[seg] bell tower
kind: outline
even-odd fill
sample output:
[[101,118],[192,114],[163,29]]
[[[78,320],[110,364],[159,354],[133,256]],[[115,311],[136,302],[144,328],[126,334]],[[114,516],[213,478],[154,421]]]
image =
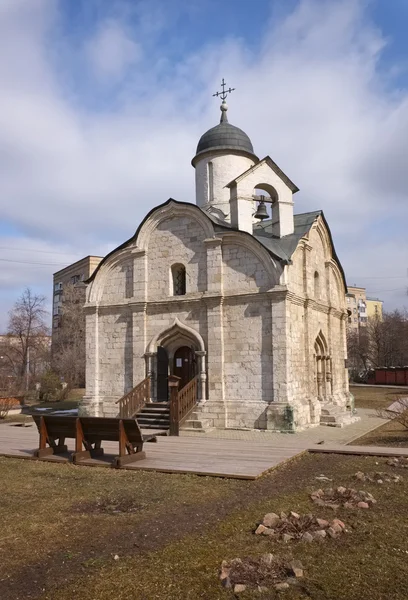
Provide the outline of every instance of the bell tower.
[[221,85],[222,91],[216,92],[213,96],[220,97],[222,101],[220,108],[221,112],[220,123],[202,135],[197,146],[196,154],[191,163],[195,169],[196,195],[196,203],[199,207],[226,222],[231,223],[230,190],[226,187],[228,183],[256,164],[259,160],[255,153],[250,139],[245,132],[229,123],[227,115],[228,107],[226,100],[228,94],[233,92],[234,88],[227,88],[223,78]]

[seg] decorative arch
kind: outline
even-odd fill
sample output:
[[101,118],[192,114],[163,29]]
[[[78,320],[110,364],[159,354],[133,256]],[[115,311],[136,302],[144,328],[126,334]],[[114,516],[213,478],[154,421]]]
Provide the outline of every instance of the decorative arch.
[[315,354],[323,357],[328,355],[328,345],[325,337],[322,331],[323,330],[320,330],[316,338],[315,343]]
[[273,201],[278,199],[278,192],[274,186],[270,184],[261,182],[255,185],[254,184],[254,189],[259,189],[266,192],[270,197]]
[[204,238],[215,238],[214,229],[211,220],[205,215],[201,209],[196,206],[183,203],[178,203],[171,200],[161,207],[157,208],[146,220],[142,225],[138,233],[136,242],[139,249],[147,250],[150,237],[153,231],[165,220],[175,217],[188,217],[199,224],[203,230]]
[[152,384],[152,395],[153,399],[157,398],[157,353],[158,347],[163,347],[167,353],[170,364],[175,353],[181,346],[187,346],[191,348],[194,353],[197,360],[198,394],[198,400],[202,402],[206,396],[206,356],[205,343],[199,332],[183,323],[176,317],[172,325],[153,337],[147,347],[145,355],[146,363],[147,376],[151,378]]
[[98,271],[88,287],[87,302],[91,303],[96,302],[97,303],[101,301],[101,297],[107,281],[110,275],[111,271],[126,261],[132,258],[135,258],[138,253],[132,246],[128,246],[119,250],[107,257],[105,261],[98,270]]
[[205,344],[203,339],[199,332],[183,323],[176,317],[172,325],[153,337],[147,347],[146,352],[148,354],[156,352],[158,346],[170,347],[175,340],[178,345],[189,345],[193,345],[195,350],[205,352]]
[[315,340],[314,348],[315,354],[315,373],[317,398],[321,401],[328,401],[331,399],[332,391],[332,370],[331,357],[326,339],[322,331],[320,330]]
[[254,254],[258,259],[265,269],[270,278],[271,286],[279,284],[281,269],[276,261],[259,242],[249,235],[243,235],[243,232],[229,232],[222,234],[223,245],[225,243],[235,244],[243,247]]

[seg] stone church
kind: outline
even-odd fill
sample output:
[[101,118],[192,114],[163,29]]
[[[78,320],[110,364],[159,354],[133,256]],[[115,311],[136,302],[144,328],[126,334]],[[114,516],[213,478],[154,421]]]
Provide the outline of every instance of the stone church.
[[299,189],[269,156],[259,159],[247,134],[228,122],[224,96],[220,123],[206,132],[199,141],[192,165],[195,170],[196,203],[185,203],[170,199],[151,210],[140,224],[133,236],[105,257],[87,283],[86,320],[86,395],[80,408],[81,415],[118,416],[117,401],[145,378],[150,377],[150,402],[168,402],[169,375],[177,375],[181,389],[195,377],[197,384],[197,404],[190,418],[204,428],[240,428],[294,431],[322,423],[343,424],[350,420],[350,399],[346,361],[346,284],[343,270],[335,251],[330,230],[322,211],[294,214],[294,195]]

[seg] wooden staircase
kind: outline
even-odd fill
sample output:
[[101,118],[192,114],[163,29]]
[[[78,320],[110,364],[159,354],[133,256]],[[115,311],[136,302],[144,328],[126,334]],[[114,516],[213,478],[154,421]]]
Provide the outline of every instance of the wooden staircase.
[[135,415],[141,429],[159,429],[168,431],[170,428],[170,408],[168,403],[164,402],[160,402],[156,403],[151,403],[147,404]]
[[179,377],[169,376],[170,402],[150,402],[151,391],[150,388],[150,378],[145,379],[115,403],[119,405],[119,418],[135,418],[138,422],[141,429],[160,430],[171,435],[179,435],[179,430],[180,426],[192,413],[197,403],[197,391],[198,379],[196,376],[180,390],[178,391]]

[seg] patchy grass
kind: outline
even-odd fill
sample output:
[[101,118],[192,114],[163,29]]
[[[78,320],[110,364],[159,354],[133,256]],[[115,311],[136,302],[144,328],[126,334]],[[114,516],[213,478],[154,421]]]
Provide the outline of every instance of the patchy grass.
[[[378,502],[371,510],[333,510],[314,506],[308,495],[322,485],[315,477],[322,474],[334,480],[331,485],[357,486],[353,475],[358,471],[397,471],[386,465],[386,459],[314,454],[306,455],[287,464],[254,482],[203,477],[97,469],[0,458],[0,478],[7,493],[3,495],[0,505],[1,530],[0,539],[0,597],[4,600],[20,598],[50,600],[68,600],[80,596],[82,600],[129,600],[197,600],[232,600],[234,593],[221,587],[217,574],[222,560],[248,556],[256,557],[266,552],[301,560],[306,569],[306,578],[302,585],[277,595],[275,591],[265,593],[262,598],[330,600],[407,600],[408,582],[406,575],[407,545],[406,502],[408,480],[382,485],[358,482],[358,488],[373,492]],[[266,513],[292,510],[331,519],[337,515],[353,533],[321,543],[284,543],[253,534],[256,524]],[[239,597],[245,599],[259,597],[253,592],[247,591]]]
[[[369,386],[365,387],[361,386],[350,386],[350,390],[355,397],[356,407],[377,409],[386,408],[396,400],[402,396],[408,396],[408,391],[401,390],[397,390],[390,388],[378,388]],[[391,421],[368,433],[357,440],[353,441],[351,445],[374,445],[383,446],[408,447],[408,430],[395,421]]]
[[352,445],[358,445],[387,446],[404,448],[408,446],[408,430],[395,421],[390,421],[352,442]]
[[356,386],[350,385],[350,390],[355,399],[355,404],[356,408],[368,408],[377,409],[386,408],[401,396],[408,396],[408,387],[406,391],[400,389],[386,388],[371,386]]
[[8,423],[12,422],[19,423],[33,423],[33,418],[29,415],[22,414],[18,414],[10,415],[10,414],[5,417],[5,419],[0,420],[0,425],[3,423]]

